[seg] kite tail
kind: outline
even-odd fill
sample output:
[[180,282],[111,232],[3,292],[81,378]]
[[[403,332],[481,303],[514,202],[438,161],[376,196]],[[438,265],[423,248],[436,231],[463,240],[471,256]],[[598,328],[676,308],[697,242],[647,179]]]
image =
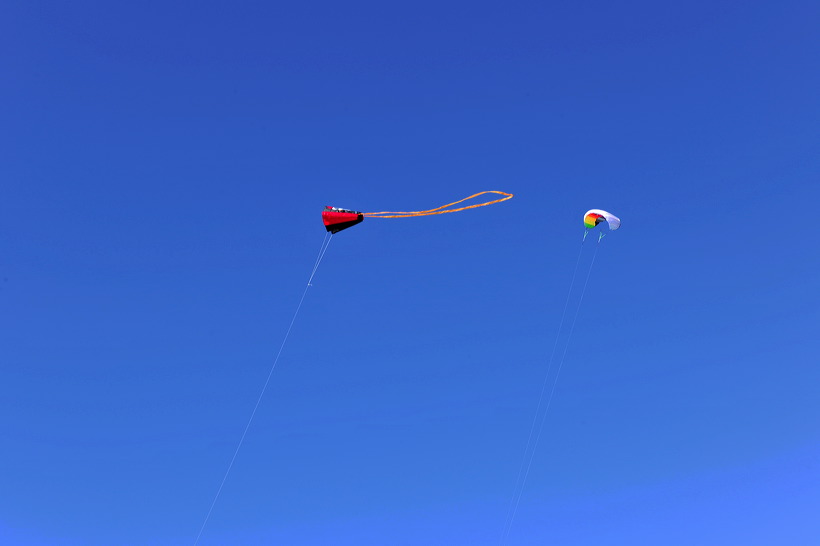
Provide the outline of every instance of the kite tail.
[[[363,213],[363,217],[382,218],[402,218],[422,216],[428,216],[456,212],[477,208],[499,203],[513,198],[513,194],[500,191],[490,191],[483,191],[454,202],[432,209],[420,211],[409,211],[401,212],[387,211]],[[482,203],[456,208],[448,208],[486,194],[495,194],[504,196],[500,198]]]

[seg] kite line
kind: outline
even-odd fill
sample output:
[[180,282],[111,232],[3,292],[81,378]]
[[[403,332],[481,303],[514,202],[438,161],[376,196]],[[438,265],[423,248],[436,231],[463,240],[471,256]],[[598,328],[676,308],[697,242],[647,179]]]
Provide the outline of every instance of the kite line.
[[[572,337],[597,254],[602,235],[599,236],[585,279],[564,346],[542,416],[541,409],[550,373],[563,328],[565,318],[576,277],[584,243],[588,232],[585,231],[574,269],[570,285],[552,351],[549,359],[532,424],[530,430],[515,485],[506,516],[501,541],[503,546],[509,537],[517,511],[542,433],[560,375]],[[533,442],[533,434],[537,427],[538,431]],[[536,426],[540,417],[540,424]]]
[[298,315],[314,277],[330,244],[333,234],[327,231],[316,260],[304,290],[288,327],[282,342],[270,369],[266,379],[232,457],[194,542],[194,546],[198,544],[222,490],[226,482],[262,400]]
[[515,484],[508,508],[503,530],[502,539],[502,544],[506,538],[507,528],[512,525],[510,520],[514,505],[516,504],[516,495],[527,460],[527,455],[530,451],[532,440],[540,412],[550,373],[562,331],[567,311],[583,249],[584,240],[582,240],[576,260],[567,295],[565,301],[554,344],[550,355],[533,421],[532,421],[523,456],[516,479]]

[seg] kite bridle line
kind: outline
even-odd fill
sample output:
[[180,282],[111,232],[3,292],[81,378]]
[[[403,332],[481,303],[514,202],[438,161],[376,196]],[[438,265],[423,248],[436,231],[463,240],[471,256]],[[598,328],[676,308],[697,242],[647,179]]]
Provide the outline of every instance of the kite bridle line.
[[[457,201],[432,209],[420,211],[411,211],[401,212],[387,211],[363,213],[363,217],[380,218],[403,218],[435,215],[462,211],[486,206],[499,203],[511,199],[513,194],[500,191],[491,190],[477,193]],[[497,199],[482,203],[451,209],[448,208],[486,194],[494,194],[501,195],[504,197]]]
[[257,411],[263,398],[270,381],[290,334],[308,291],[312,284],[313,279],[332,239],[332,233],[327,232],[325,235],[316,260],[304,290],[286,332],[277,354],[272,364],[262,389],[256,402],[221,482],[198,533],[194,542],[194,546],[198,544],[204,530],[216,503],[225,484],[240,450]]

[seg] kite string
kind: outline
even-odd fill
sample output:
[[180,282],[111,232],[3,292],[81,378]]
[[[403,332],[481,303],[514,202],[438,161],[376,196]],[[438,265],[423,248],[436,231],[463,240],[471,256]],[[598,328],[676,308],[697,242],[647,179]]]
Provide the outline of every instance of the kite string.
[[305,298],[307,292],[312,285],[311,283],[328,248],[332,237],[332,233],[326,233],[318,255],[307,284],[303,292],[286,332],[277,354],[273,362],[261,391],[258,397],[225,473],[195,540],[194,546],[197,545],[206,526],[216,503],[219,497],[244,442],[246,436],[259,407],[290,334]]
[[502,545],[506,540],[512,528],[513,523],[534,458],[535,452],[539,443],[555,391],[571,340],[590,277],[595,261],[600,243],[600,237],[596,244],[592,259],[590,264],[576,309],[570,327],[565,345],[556,372],[545,408],[543,417],[539,426],[538,430],[526,470],[514,504],[513,510],[510,516],[508,529],[504,536]]
[[320,251],[309,278],[307,285],[312,286],[312,281],[326,251],[332,237],[333,233],[331,232],[326,232]]
[[502,536],[502,542],[505,540],[508,524],[511,524],[510,517],[512,511],[516,496],[532,442],[533,437],[548,383],[549,374],[551,370],[563,327],[570,299],[574,285],[583,249],[584,240],[582,240],[576,260],[564,305],[553,347],[549,358],[533,420],[530,427],[528,436],[516,479],[513,491],[507,511]]
[[[456,212],[490,205],[502,202],[512,198],[513,194],[500,191],[491,190],[489,191],[483,191],[469,196],[457,201],[432,209],[420,211],[399,212],[387,211],[363,213],[364,217],[383,218],[401,218],[442,214]],[[453,209],[447,208],[477,197],[485,194],[495,194],[504,196],[504,197],[487,202],[467,206]]]

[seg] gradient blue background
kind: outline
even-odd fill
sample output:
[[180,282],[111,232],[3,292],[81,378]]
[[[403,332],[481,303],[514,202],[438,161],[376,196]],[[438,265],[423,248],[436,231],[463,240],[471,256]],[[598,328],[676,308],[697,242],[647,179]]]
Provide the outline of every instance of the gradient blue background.
[[497,544],[580,242],[582,212],[597,206],[620,215],[624,228],[603,241],[509,544],[817,544],[820,539],[820,293],[816,203],[820,198],[820,52],[818,3],[806,2],[207,2],[57,2],[5,1],[0,18],[0,536],[2,544],[192,544],[291,318],[323,236],[319,213],[326,203],[366,211],[430,208],[487,188],[515,192],[513,201],[466,213],[406,220],[371,220],[335,236],[201,544]]

